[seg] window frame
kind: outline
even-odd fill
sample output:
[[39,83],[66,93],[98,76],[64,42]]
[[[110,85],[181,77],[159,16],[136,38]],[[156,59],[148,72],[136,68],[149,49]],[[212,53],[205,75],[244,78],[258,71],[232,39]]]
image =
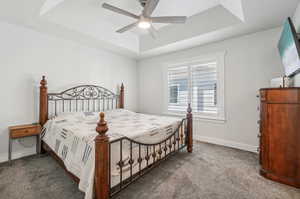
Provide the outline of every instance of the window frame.
[[178,60],[168,63],[163,64],[163,72],[164,94],[164,108],[163,113],[167,115],[182,116],[186,114],[186,112],[180,111],[172,111],[168,110],[169,101],[168,80],[168,69],[173,67],[188,66],[188,90],[189,88],[188,97],[188,101],[192,102],[191,101],[191,91],[192,87],[191,86],[192,82],[191,78],[191,66],[197,64],[202,63],[200,62],[206,63],[210,61],[217,61],[217,108],[218,112],[217,114],[213,114],[197,112],[193,113],[194,117],[201,119],[214,120],[225,121],[225,59],[226,51],[222,51],[224,52],[219,52],[210,54],[206,54],[199,56],[191,58]]

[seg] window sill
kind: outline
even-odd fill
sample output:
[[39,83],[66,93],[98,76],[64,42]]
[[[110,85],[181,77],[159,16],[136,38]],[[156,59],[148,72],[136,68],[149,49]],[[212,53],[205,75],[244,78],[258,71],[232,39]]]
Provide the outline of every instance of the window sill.
[[[193,114],[194,121],[195,120],[201,122],[206,122],[222,124],[226,123],[226,119],[221,117],[205,116],[197,114]],[[186,117],[186,113],[182,113],[168,112],[164,112],[163,115],[170,116],[179,117],[183,118],[181,117]]]

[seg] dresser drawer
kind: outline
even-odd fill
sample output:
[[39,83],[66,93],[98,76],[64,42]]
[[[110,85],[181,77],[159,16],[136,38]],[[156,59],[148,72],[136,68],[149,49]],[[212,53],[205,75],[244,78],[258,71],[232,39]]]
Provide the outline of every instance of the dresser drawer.
[[269,90],[267,93],[267,99],[268,103],[300,103],[300,93],[298,89],[284,89],[280,90]]
[[23,128],[19,127],[21,128],[10,129],[10,136],[13,138],[18,138],[23,137],[36,135],[40,134],[41,130],[41,127],[39,126],[33,126],[31,127],[25,127]]

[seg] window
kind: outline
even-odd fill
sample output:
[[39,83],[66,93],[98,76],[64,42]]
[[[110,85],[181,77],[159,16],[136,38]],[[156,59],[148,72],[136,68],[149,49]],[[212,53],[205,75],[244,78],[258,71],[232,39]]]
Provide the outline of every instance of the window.
[[168,91],[166,103],[167,102],[166,108],[168,113],[181,113],[185,112],[189,103],[191,104],[194,115],[204,118],[211,119],[217,119],[224,120],[224,53],[212,56],[208,56],[207,58],[200,58],[179,64],[169,64],[166,68],[167,78],[166,85]]
[[169,99],[169,103],[172,104],[177,104],[178,102],[179,85],[171,85],[169,91],[170,89],[169,97],[170,95]]
[[194,65],[193,64],[190,68],[191,72],[191,98],[192,109],[196,112],[202,113],[206,113],[217,114],[217,95],[216,97],[217,89],[217,63],[215,62],[208,62],[206,63],[201,63]]
[[185,108],[186,110],[187,105],[188,87],[188,74],[187,67],[175,67],[173,68],[169,68],[168,73],[168,88],[169,92],[168,101],[168,110],[177,111],[184,111]]

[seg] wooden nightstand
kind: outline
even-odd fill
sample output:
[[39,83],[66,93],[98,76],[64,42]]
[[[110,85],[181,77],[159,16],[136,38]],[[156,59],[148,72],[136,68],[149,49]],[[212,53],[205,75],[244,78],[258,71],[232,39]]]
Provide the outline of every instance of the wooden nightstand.
[[41,148],[41,139],[40,141],[41,126],[38,124],[30,124],[28,125],[22,125],[9,127],[9,152],[8,154],[9,164],[11,164],[12,143],[12,140],[15,139],[32,136],[36,136],[37,144],[36,148],[37,154],[40,154]]

